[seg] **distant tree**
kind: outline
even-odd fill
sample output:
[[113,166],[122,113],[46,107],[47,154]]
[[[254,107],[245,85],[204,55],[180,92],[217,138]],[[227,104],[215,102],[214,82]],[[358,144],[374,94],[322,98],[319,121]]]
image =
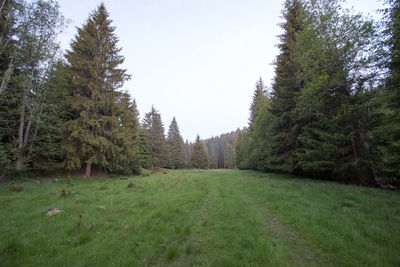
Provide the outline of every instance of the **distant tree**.
[[207,153],[203,143],[200,139],[199,135],[198,135],[192,149],[191,157],[190,162],[192,167],[199,168],[207,168],[209,164],[209,161]]
[[190,166],[190,160],[193,144],[187,140],[186,140],[184,144],[185,163],[185,168],[189,168]]
[[264,82],[260,76],[260,79],[257,81],[255,90],[253,94],[253,97],[250,109],[249,128],[250,132],[251,130],[252,132],[254,123],[259,113],[260,106],[263,104],[266,98],[266,94]]
[[214,137],[204,140],[205,146],[207,150],[210,162],[210,168],[235,168],[235,147],[238,136],[240,130],[239,130],[232,132],[219,135],[221,136]]
[[143,125],[147,132],[149,138],[150,156],[150,167],[169,167],[169,162],[167,142],[164,133],[164,127],[161,119],[161,115],[153,106],[151,111],[145,114],[143,121]]
[[179,169],[184,167],[185,163],[185,159],[184,142],[182,137],[180,134],[178,126],[175,117],[174,117],[169,127],[168,135],[167,140],[169,150],[170,160],[169,158],[170,166],[173,169]]
[[235,164],[237,168],[242,169],[255,169],[255,163],[251,161],[251,156],[252,152],[250,149],[250,133],[248,128],[245,128],[239,132],[237,140],[235,147]]
[[118,90],[130,76],[126,74],[126,70],[119,68],[125,58],[119,54],[121,50],[117,45],[118,39],[114,32],[114,28],[103,3],[88,17],[85,25],[78,29],[78,33],[71,45],[71,50],[67,52],[66,57],[68,61],[68,70],[70,82],[68,103],[68,120],[65,126],[64,148],[65,154],[65,168],[70,169],[79,169],[86,164],[85,177],[91,177],[92,163],[107,171],[114,172],[126,171],[131,167],[133,172],[138,170],[137,143],[137,136],[138,126],[136,114],[136,108],[128,95]]

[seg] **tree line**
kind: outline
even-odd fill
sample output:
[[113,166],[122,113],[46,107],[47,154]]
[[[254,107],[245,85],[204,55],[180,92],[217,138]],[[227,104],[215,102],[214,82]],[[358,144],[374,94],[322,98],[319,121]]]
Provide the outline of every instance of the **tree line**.
[[160,113],[154,107],[140,120],[135,100],[122,87],[131,76],[120,66],[124,61],[112,21],[104,5],[100,4],[77,31],[68,51],[62,52],[57,42],[57,35],[66,28],[67,21],[60,12],[59,4],[54,0],[0,0],[0,177],[24,171],[81,170],[88,178],[95,169],[110,173],[140,173],[142,168],[232,168],[265,170],[366,185],[393,186],[399,185],[400,169],[400,38],[400,16],[399,1],[386,0],[387,8],[382,10],[384,19],[379,23],[343,8],[340,0],[285,0],[283,12],[282,34],[278,45],[280,52],[275,61],[275,76],[271,88],[267,89],[262,79],[257,81],[250,110],[248,128],[202,141],[198,135],[194,143],[184,142],[174,117],[166,135]]
[[384,18],[382,22],[377,23],[370,19],[343,8],[340,0],[285,0],[283,12],[282,34],[278,45],[280,52],[275,61],[275,76],[271,88],[267,90],[261,78],[256,84],[250,111],[249,129],[240,133],[235,149],[237,166],[242,169],[254,169],[292,174],[351,183],[389,187],[399,185],[400,171],[400,63],[400,1],[386,0],[388,7],[382,10]]
[[0,147],[0,176],[13,175],[22,171],[80,170],[89,178],[94,168],[109,173],[140,173],[142,168],[159,168],[208,167],[208,158],[203,144],[198,137],[189,151],[189,160],[186,156],[187,149],[180,134],[177,122],[173,117],[166,137],[160,113],[153,107],[140,122],[135,100],[126,92],[121,90],[124,84],[130,77],[125,70],[120,67],[124,61],[114,27],[104,4],[100,4],[89,16],[83,26],[77,29],[77,33],[68,50],[62,55],[56,36],[66,27],[66,21],[60,12],[59,4],[53,0],[2,0],[0,6]]

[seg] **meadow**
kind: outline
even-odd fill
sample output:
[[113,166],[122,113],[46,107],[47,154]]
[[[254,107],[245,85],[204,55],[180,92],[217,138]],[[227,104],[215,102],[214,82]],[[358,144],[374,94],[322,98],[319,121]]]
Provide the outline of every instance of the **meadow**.
[[[390,266],[400,266],[400,192],[298,178],[289,176],[251,171],[227,170],[180,170],[161,172],[143,176],[116,177],[93,180],[52,177],[36,181],[32,179],[0,184],[0,266],[138,266],[155,265],[182,266],[196,265],[217,266]],[[56,208],[61,209],[62,213],[46,216],[47,212]]]

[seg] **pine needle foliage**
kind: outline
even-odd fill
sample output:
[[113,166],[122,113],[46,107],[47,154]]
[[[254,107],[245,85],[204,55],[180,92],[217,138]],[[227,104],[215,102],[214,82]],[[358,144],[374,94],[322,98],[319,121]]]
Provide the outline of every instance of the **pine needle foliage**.
[[184,142],[179,130],[179,128],[175,118],[174,116],[169,127],[167,139],[167,142],[169,150],[169,154],[170,158],[169,157],[170,167],[173,169],[179,169],[184,168],[185,163],[185,159]]
[[196,168],[203,169],[207,168],[209,165],[209,159],[205,147],[203,143],[200,139],[199,135],[197,135],[196,140],[194,144],[192,149],[190,162],[192,167]]
[[84,25],[78,31],[66,56],[68,63],[70,84],[68,101],[69,119],[65,126],[65,134],[64,145],[65,159],[64,164],[67,169],[79,169],[86,165],[85,174],[88,178],[91,174],[91,168],[93,164],[108,172],[138,171],[139,162],[138,151],[136,146],[138,125],[135,108],[128,94],[124,93],[119,90],[130,77],[125,70],[119,67],[124,61],[124,57],[120,55],[121,48],[118,47],[118,37],[114,34],[115,28],[103,3],[101,3],[97,9],[91,14]]
[[302,7],[301,1],[295,0],[286,0],[284,6],[283,17],[285,21],[280,25],[284,32],[280,37],[281,42],[278,46],[280,50],[280,54],[277,57],[275,64],[275,77],[273,82],[272,91],[271,106],[270,110],[272,114],[273,118],[268,128],[268,133],[269,139],[268,146],[269,155],[267,161],[266,168],[275,171],[293,173],[296,168],[296,164],[294,155],[297,147],[297,133],[295,130],[295,115],[294,111],[296,104],[296,97],[299,95],[302,85],[297,78],[301,68],[299,64],[295,61],[297,35],[302,29],[301,13]]
[[162,122],[160,113],[153,107],[152,107],[150,112],[146,113],[143,122],[143,127],[146,129],[149,142],[150,167],[156,168],[165,167],[169,167],[169,159],[167,143],[164,132],[164,127]]

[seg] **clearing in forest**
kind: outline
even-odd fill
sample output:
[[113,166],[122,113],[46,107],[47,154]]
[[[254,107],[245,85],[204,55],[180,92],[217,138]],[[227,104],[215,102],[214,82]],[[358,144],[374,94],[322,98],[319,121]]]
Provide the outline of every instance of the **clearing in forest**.
[[[92,180],[74,179],[71,185],[66,178],[38,182],[26,181],[15,184],[0,183],[0,261],[2,266],[32,265],[37,266],[92,266],[107,265],[126,266],[163,265],[187,266],[192,265],[231,266],[247,265],[270,266],[312,265],[329,266],[345,265],[356,266],[400,266],[400,193],[396,192],[303,179],[298,179],[287,176],[250,171],[228,170],[180,170],[143,176],[121,177],[112,179]],[[56,208],[62,211],[50,216],[45,214]]]

